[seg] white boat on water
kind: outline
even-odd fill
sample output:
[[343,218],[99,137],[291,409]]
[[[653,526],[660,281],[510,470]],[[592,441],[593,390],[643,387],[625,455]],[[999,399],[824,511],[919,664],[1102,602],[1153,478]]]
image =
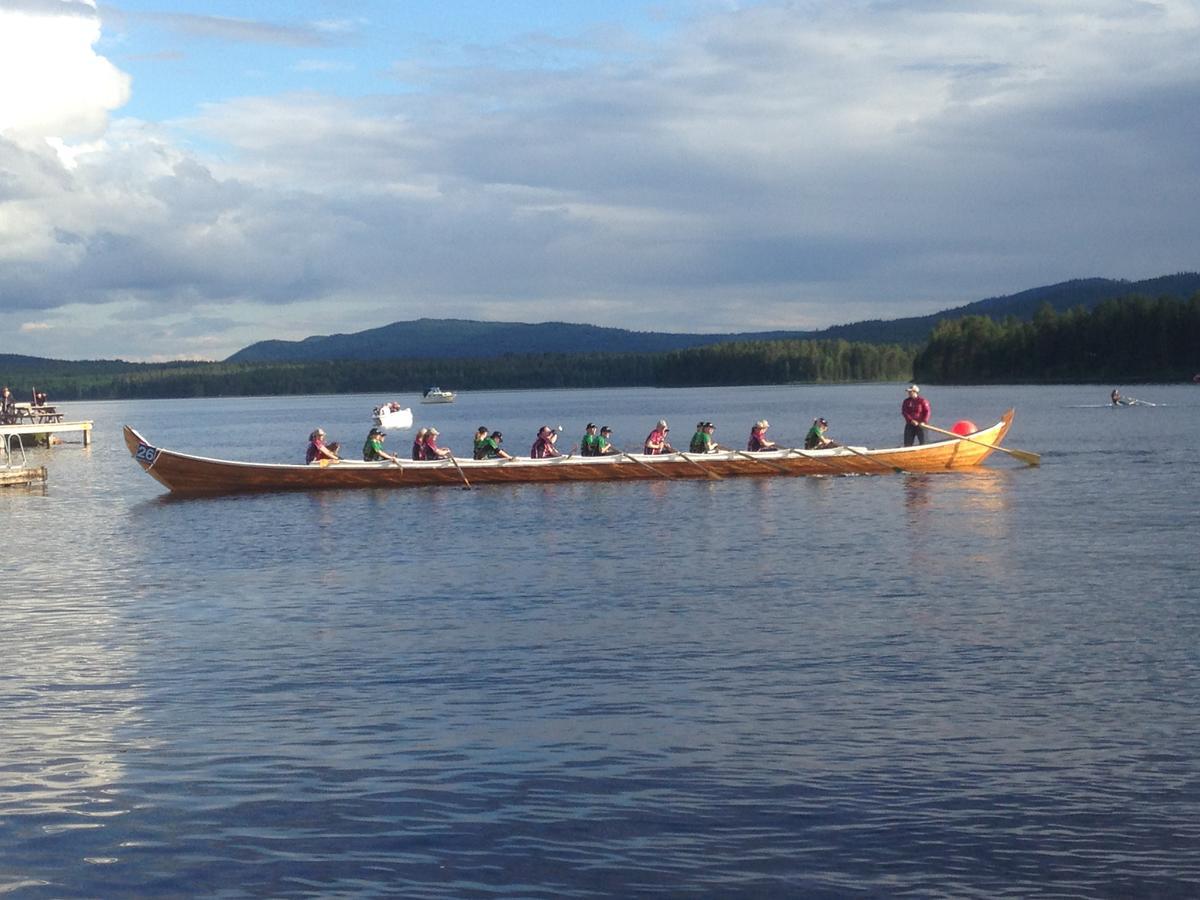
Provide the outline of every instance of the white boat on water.
[[376,407],[373,412],[373,421],[379,427],[387,429],[406,429],[411,427],[413,423],[413,415],[410,408],[402,407],[396,402],[389,402]]
[[421,403],[450,403],[455,401],[456,397],[454,392],[444,390],[436,386],[427,389],[423,394]]

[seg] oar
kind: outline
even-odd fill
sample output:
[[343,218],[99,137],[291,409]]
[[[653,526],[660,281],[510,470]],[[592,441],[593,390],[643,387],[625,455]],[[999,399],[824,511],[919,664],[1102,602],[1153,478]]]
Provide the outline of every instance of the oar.
[[452,453],[448,455],[454,466],[456,468],[464,483],[464,490],[470,490],[471,486],[470,483],[454,455]]
[[1039,454],[1033,452],[1015,449],[1011,449],[995,444],[991,444],[968,436],[960,435],[954,432],[926,423],[920,423],[924,428],[938,432],[953,438],[971,442],[990,449],[1006,453],[1031,466],[1039,466],[1041,458]]
[[760,459],[747,452],[738,450],[732,450],[735,454],[746,458],[770,468],[785,474],[792,474],[784,467],[766,460]]
[[691,457],[685,451],[677,451],[678,455],[698,468],[710,479],[721,480],[722,476],[703,465]]
[[[855,454],[864,458],[877,465],[881,464],[881,461],[851,447],[843,445],[844,448]],[[897,474],[913,474],[898,466],[888,463],[883,463],[894,470]]]
[[799,448],[786,448],[786,454],[795,454],[803,458],[811,460],[816,462],[823,463],[837,471],[837,465],[827,458],[819,457]]
[[626,457],[631,461],[643,467],[652,472],[655,476],[660,478],[665,477],[662,473],[647,463],[638,459],[629,453],[621,450],[622,455]]

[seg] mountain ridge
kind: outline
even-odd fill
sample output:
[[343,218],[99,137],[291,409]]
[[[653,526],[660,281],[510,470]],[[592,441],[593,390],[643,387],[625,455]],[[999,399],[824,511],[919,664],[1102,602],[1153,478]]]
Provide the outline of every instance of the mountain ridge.
[[[976,301],[923,316],[866,320],[807,331],[783,330],[711,334],[640,331],[585,324],[558,322],[529,323],[427,318],[396,322],[357,332],[310,336],[298,341],[270,340],[255,342],[221,361],[229,363],[312,362],[342,360],[489,358],[515,354],[564,353],[654,353],[742,341],[797,340],[830,340],[907,345],[924,343],[939,321],[971,315],[1030,319],[1044,303],[1059,312],[1078,306],[1091,308],[1106,300],[1132,296],[1189,298],[1200,291],[1200,272],[1182,272],[1137,281],[1101,278],[1079,278]],[[64,360],[0,353],[0,367],[7,371],[44,370],[66,367],[110,373],[115,367],[136,370],[156,367],[205,365],[194,361],[149,364],[112,360]]]
[[1074,279],[1006,295],[984,299],[928,315],[889,320],[867,320],[808,331],[783,330],[710,334],[641,331],[567,322],[528,323],[426,318],[396,322],[358,332],[310,336],[298,341],[267,340],[252,344],[228,357],[225,362],[297,362],[386,359],[492,358],[508,354],[612,352],[664,352],[731,342],[777,340],[843,340],[876,343],[917,344],[927,340],[935,325],[943,319],[979,314],[1000,318],[1012,315],[1026,320],[1047,303],[1059,313],[1075,306],[1092,307],[1105,300],[1134,295],[1187,297],[1200,290],[1200,273],[1185,272],[1136,281],[1099,278]]

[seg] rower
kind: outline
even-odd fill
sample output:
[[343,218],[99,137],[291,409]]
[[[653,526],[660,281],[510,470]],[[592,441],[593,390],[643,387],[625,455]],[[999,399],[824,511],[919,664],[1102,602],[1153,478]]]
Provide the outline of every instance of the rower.
[[832,448],[839,446],[837,443],[827,437],[828,423],[826,419],[821,416],[813,420],[813,424],[806,436],[803,449],[808,450]]
[[536,439],[531,447],[530,457],[536,459],[541,459],[561,456],[560,452],[555,445],[559,433],[546,424],[539,429]]
[[667,436],[670,430],[666,420],[659,420],[644,442],[643,450],[644,454],[654,455],[674,452],[674,448],[668,443]]
[[611,438],[613,430],[610,426],[605,425],[600,428],[597,447],[597,455],[602,456],[615,455],[619,455],[620,451],[613,445]]
[[600,437],[597,431],[598,426],[590,421],[585,428],[585,433],[580,442],[580,455],[587,457],[597,456],[600,455]]
[[765,419],[757,421],[751,430],[747,446],[747,450],[753,452],[759,452],[777,449],[777,444],[766,437],[766,432],[769,427],[769,421]]

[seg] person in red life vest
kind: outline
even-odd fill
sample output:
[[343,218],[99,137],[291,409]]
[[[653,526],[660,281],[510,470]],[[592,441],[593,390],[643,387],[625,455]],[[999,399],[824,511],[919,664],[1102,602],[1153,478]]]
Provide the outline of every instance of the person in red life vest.
[[423,428],[418,430],[414,438],[411,450],[411,458],[416,461],[420,461],[425,459],[425,441],[427,434],[427,429]]
[[452,456],[452,451],[448,448],[440,448],[437,444],[438,430],[432,427],[427,429],[424,441],[424,459],[429,460],[443,459]]
[[777,444],[766,437],[766,432],[769,427],[769,422],[764,419],[755,423],[751,430],[747,445],[747,450],[751,452],[760,452],[777,449]]
[[902,415],[905,420],[905,425],[903,442],[906,447],[911,446],[914,441],[923,445],[925,441],[925,429],[921,426],[929,420],[931,413],[930,402],[921,396],[919,386],[911,383],[907,389],[906,396],[901,406]]
[[644,442],[643,454],[654,455],[675,452],[673,447],[669,444],[667,437],[670,429],[666,420],[659,420]]
[[555,445],[558,435],[557,431],[544,424],[539,430],[530,452],[531,458],[541,459],[561,456]]
[[318,426],[310,435],[308,447],[306,451],[305,460],[306,464],[318,463],[323,460],[339,461],[338,452],[339,446],[338,442],[325,443],[326,432]]

